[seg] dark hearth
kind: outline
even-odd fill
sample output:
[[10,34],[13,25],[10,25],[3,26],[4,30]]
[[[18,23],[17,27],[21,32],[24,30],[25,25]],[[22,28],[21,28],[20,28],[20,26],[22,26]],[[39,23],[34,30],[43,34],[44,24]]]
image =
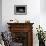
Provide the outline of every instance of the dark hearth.
[[13,43],[14,42],[19,44],[20,43],[22,43],[23,46],[28,46],[28,32],[16,32],[14,33],[13,31],[12,36]]

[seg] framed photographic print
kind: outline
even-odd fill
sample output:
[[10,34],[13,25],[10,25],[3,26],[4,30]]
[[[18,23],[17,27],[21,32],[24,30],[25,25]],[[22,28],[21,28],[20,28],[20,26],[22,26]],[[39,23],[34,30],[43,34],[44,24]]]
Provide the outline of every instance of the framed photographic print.
[[26,15],[27,13],[27,5],[14,5],[14,14],[19,15]]

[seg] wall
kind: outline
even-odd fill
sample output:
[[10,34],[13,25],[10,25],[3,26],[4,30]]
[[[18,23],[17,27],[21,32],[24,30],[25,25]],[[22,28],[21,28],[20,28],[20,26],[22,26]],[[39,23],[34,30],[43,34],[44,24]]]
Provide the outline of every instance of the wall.
[[0,31],[3,31],[1,30],[2,26],[2,0],[0,0]]
[[40,6],[41,12],[45,14],[46,12],[46,0],[40,0]]
[[46,20],[45,22],[46,18],[46,0],[40,0],[40,23],[43,28],[44,31],[46,31]]
[[[19,22],[25,22],[25,20],[30,20],[31,23],[34,23],[33,28],[33,44],[34,46],[38,46],[38,40],[36,36],[36,26],[37,28],[40,23],[44,30],[46,29],[45,26],[46,28],[46,21],[45,23],[46,17],[46,15],[45,15],[41,13],[41,9],[39,9],[43,6],[40,7],[40,3],[41,3],[40,0],[2,0],[2,23],[3,29],[1,30],[6,31],[8,30],[7,22],[12,19],[16,20],[15,19],[19,20]],[[14,15],[14,5],[27,5],[27,15]],[[43,4],[41,4],[41,5],[42,5]]]

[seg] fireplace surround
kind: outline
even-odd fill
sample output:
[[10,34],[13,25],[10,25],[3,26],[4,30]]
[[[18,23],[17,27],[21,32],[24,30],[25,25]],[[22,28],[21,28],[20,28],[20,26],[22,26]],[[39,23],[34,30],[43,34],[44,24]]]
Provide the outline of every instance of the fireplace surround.
[[33,30],[31,29],[33,29],[32,25],[34,24],[32,23],[6,23],[10,26],[8,28],[11,33],[12,37],[12,41],[16,43],[14,44],[17,46],[33,46]]

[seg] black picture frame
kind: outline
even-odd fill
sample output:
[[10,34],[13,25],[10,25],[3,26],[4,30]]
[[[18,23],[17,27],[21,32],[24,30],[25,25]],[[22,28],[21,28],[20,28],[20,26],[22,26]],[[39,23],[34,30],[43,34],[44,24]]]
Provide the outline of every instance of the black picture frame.
[[27,5],[14,5],[14,14],[17,15],[26,15],[27,13]]

